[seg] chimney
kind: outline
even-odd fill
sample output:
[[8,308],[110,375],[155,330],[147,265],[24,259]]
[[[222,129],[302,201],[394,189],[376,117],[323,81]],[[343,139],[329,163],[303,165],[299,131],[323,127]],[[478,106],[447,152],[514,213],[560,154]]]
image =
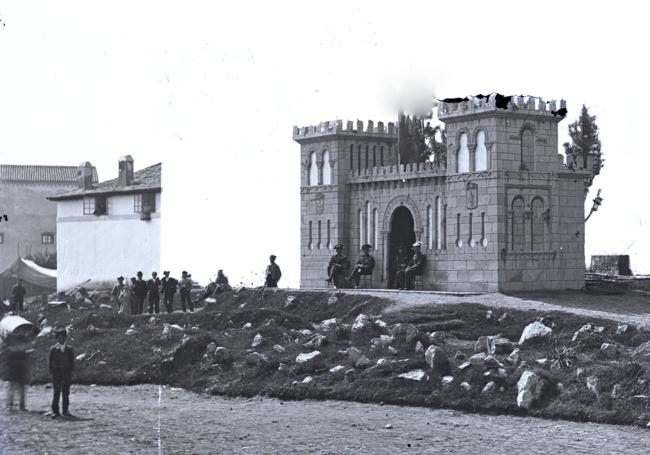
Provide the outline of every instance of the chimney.
[[78,175],[78,187],[84,190],[88,190],[92,188],[93,182],[93,167],[90,162],[86,161],[81,163],[78,168],[77,177]]
[[118,181],[120,186],[124,187],[129,186],[133,184],[134,176],[134,170],[133,159],[130,155],[126,155],[119,158],[119,168]]

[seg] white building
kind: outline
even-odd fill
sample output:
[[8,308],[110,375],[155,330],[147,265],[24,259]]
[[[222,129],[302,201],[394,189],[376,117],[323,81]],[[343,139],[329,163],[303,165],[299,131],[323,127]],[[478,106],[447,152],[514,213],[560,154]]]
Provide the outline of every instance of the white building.
[[62,192],[48,198],[57,202],[57,267],[58,271],[57,286],[59,291],[69,289],[91,279],[88,288],[111,287],[119,275],[129,278],[141,270],[147,278],[154,270],[160,274],[161,163],[159,163],[135,172],[131,155],[119,158],[119,178],[97,184],[92,182],[92,166],[88,161],[79,166],[79,184],[77,189]]

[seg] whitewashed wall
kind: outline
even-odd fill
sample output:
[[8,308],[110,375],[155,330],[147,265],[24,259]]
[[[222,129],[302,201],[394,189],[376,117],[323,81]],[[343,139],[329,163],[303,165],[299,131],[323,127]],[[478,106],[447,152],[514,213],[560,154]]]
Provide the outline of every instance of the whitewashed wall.
[[58,272],[57,285],[59,291],[69,289],[91,278],[91,282],[88,286],[92,288],[112,286],[117,276],[122,275],[128,278],[135,275],[139,269],[148,277],[154,270],[160,274],[160,192],[156,197],[156,213],[152,214],[150,221],[141,221],[139,213],[134,213],[134,195],[113,196],[108,198],[108,214],[103,216],[83,215],[83,200],[59,201],[57,209],[57,268]]

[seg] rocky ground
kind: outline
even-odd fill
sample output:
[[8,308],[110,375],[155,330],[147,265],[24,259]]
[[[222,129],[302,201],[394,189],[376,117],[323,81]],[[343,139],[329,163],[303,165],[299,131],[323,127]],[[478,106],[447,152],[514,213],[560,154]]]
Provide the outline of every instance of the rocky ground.
[[31,308],[26,316],[41,325],[41,334],[33,345],[32,371],[35,384],[48,382],[45,358],[48,346],[53,343],[48,327],[63,324],[70,328],[70,341],[78,357],[75,382],[85,384],[112,385],[161,383],[209,394],[229,396],[269,396],[284,399],[331,399],[456,409],[491,414],[509,414],[647,426],[650,421],[650,334],[634,324],[633,315],[600,319],[588,310],[554,311],[558,306],[537,303],[521,304],[521,299],[495,295],[455,297],[445,303],[437,303],[443,296],[412,292],[402,296],[366,295],[362,292],[302,292],[250,290],[227,292],[195,313],[148,316],[119,315],[94,303],[67,307]]
[[155,385],[141,385],[127,387],[73,386],[71,411],[78,417],[74,420],[51,420],[37,412],[47,409],[51,391],[42,386],[32,387],[27,400],[31,413],[0,413],[0,452],[4,455],[60,454],[81,455],[145,454],[170,455],[233,453],[242,454],[354,454],[367,453],[378,454],[401,453],[426,454],[452,453],[473,454],[597,454],[647,454],[647,431],[640,428],[509,416],[488,416],[447,410],[334,401],[285,401],[256,397],[252,399],[213,397]]

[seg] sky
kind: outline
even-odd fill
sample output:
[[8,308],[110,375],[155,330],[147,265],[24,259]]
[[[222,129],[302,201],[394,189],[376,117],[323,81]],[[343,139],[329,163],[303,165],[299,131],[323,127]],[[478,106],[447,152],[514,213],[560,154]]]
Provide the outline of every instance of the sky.
[[650,78],[647,51],[650,35],[641,6],[631,2],[534,2],[535,9],[518,2],[249,2],[79,1],[0,1],[0,163],[74,165],[87,160],[97,166],[101,181],[116,177],[118,157],[131,154],[137,169],[163,161],[162,267],[178,274],[185,268],[204,283],[221,267],[233,282],[259,283],[270,253],[276,254],[283,271],[282,286],[299,285],[299,145],[292,141],[292,128],[334,119],[396,121],[396,103],[414,91],[440,98],[495,92],[567,99],[568,116],[560,125],[560,144],[568,139],[567,129],[584,103],[597,119],[606,164],[586,202],[587,209],[598,188],[602,188],[603,206],[587,223],[586,254],[631,254],[631,266],[636,273],[650,273],[650,221],[650,188],[645,180],[650,164],[646,129],[650,122],[646,85]]

